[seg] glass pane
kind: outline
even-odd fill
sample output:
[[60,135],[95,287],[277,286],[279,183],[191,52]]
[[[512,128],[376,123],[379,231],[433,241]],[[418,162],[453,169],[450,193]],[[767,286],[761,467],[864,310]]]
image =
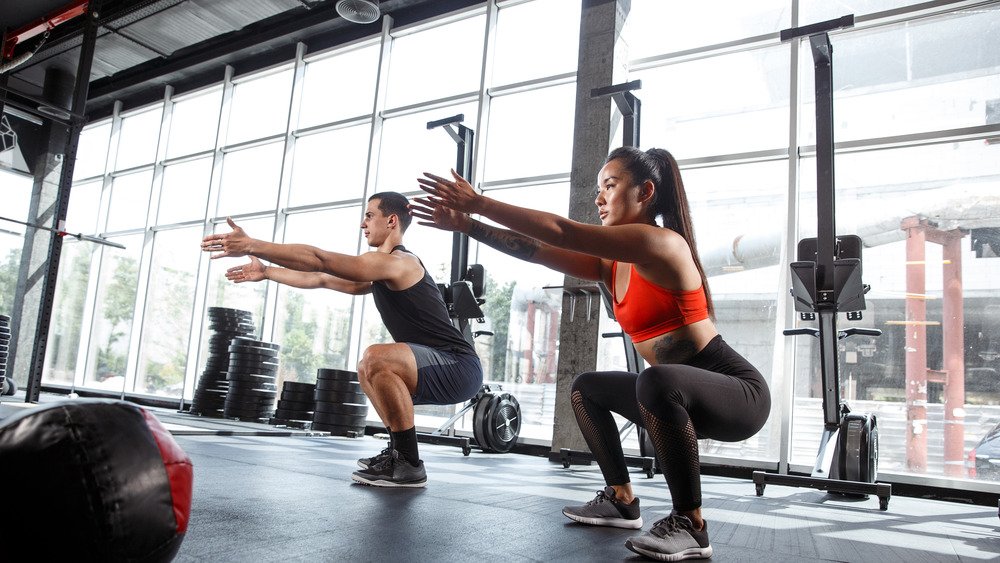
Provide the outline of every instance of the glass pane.
[[[998,122],[988,116],[996,113],[997,93],[1000,88],[1000,53],[991,47],[1000,40],[1000,10],[978,10],[969,12],[835,36],[831,40],[834,50],[834,106],[835,142],[983,125]],[[813,59],[806,44],[802,53],[803,99],[805,103],[802,115],[803,144],[815,144],[815,107]]]
[[490,110],[488,141],[489,151],[485,160],[484,179],[489,181],[569,172],[571,166],[576,88],[575,84],[568,84],[494,98]]
[[88,242],[78,242],[67,239],[64,243],[61,255],[43,372],[43,380],[49,383],[69,385],[73,384],[78,357],[82,325],[93,254],[102,247]]
[[[788,145],[789,51],[785,46],[726,55],[692,62],[654,68],[631,74],[629,80],[642,79],[642,89],[633,93],[642,101],[642,146],[667,148],[679,159],[780,148]],[[677,84],[689,84],[693,87],[677,88]]]
[[475,104],[467,104],[384,120],[376,191],[396,191],[402,193],[412,192],[418,189],[417,179],[425,171],[447,176],[449,170],[457,166],[457,144],[443,128],[428,130],[426,126],[428,122],[446,118],[458,114],[464,114],[464,126],[475,128],[477,111]]
[[[485,34],[485,15],[467,19],[398,38],[393,40],[386,104],[389,109],[478,90],[480,85],[483,52],[482,47]],[[461,42],[462,48],[456,48],[456,40]]]
[[875,13],[923,3],[919,0],[855,0],[839,1],[835,3],[818,0],[800,0],[800,22],[804,25],[833,19],[852,14],[857,16]]
[[152,169],[148,171],[125,175],[114,178],[111,191],[111,201],[108,214],[107,231],[112,232],[145,227],[148,212],[152,178],[153,174]]
[[[880,438],[878,470],[922,475],[995,479],[987,447],[978,445],[1000,418],[995,399],[1000,392],[995,335],[1000,333],[999,261],[995,259],[1000,221],[1000,146],[979,141],[837,155],[837,233],[859,235],[863,242],[863,282],[870,285],[862,320],[848,321],[841,316],[840,325],[881,329],[880,337],[854,336],[839,341],[840,393],[854,411],[876,413]],[[812,464],[818,445],[819,432],[810,432],[822,417],[817,343],[796,341],[795,416],[803,421],[793,428],[793,459]],[[803,183],[810,198],[803,201],[803,215],[815,209],[815,159],[803,160]],[[816,227],[807,220],[803,220],[803,235],[811,236]]]
[[[24,243],[25,226],[7,221],[0,221],[0,314],[10,316],[15,308],[15,298],[21,260],[20,259]],[[33,182],[31,178],[10,173],[0,170],[0,182],[3,186],[3,216],[14,220],[27,221]]]
[[[279,381],[315,382],[317,368],[355,370],[356,366],[348,364],[353,296],[324,289],[304,290],[279,285],[277,313],[274,339],[281,344]],[[292,215],[287,219],[285,240],[290,243],[318,244],[324,249],[353,256],[357,254],[361,209],[356,206],[314,213]]]
[[224,154],[220,193],[216,215],[235,215],[254,211],[271,210],[276,207],[280,181],[283,152],[283,143],[273,143],[265,145]]
[[197,248],[202,238],[202,226],[155,233],[149,281],[134,391],[170,397],[180,397],[183,389],[196,278],[200,256],[191,250]]
[[208,157],[196,160],[172,165],[164,167],[158,215],[156,223],[161,225],[205,218],[206,208],[211,178],[213,159]]
[[95,313],[91,330],[88,358],[88,369],[83,384],[87,387],[121,392],[124,388],[125,374],[129,352],[129,342],[132,326],[142,247],[143,234],[119,237],[113,240],[124,245],[126,250],[108,247],[102,249],[103,253],[99,276]]
[[[482,336],[476,339],[476,348],[483,364],[485,381],[502,383],[504,391],[513,394],[519,402],[522,410],[521,436],[542,439],[551,439],[555,396],[555,380],[558,352],[558,335],[562,302],[562,290],[543,288],[563,285],[564,275],[543,266],[525,262],[471,240],[470,262],[484,265],[486,277],[484,302],[485,324],[473,323],[473,330],[493,331],[493,336]],[[569,184],[557,184],[488,191],[487,195],[500,201],[516,204],[530,203],[531,208],[565,215],[568,208]],[[471,417],[466,416],[465,428],[471,430]]]
[[155,160],[162,116],[162,105],[158,105],[153,109],[137,114],[123,118],[119,137],[117,157],[115,161],[115,170],[122,170],[142,165],[152,164]]
[[787,0],[765,0],[750,2],[739,0],[726,0],[708,3],[666,2],[659,0],[632,0],[625,35],[629,50],[628,57],[632,60],[726,42],[776,32],[791,26],[791,2]]
[[214,89],[206,93],[176,102],[172,106],[171,122],[167,147],[167,159],[212,149],[215,147],[220,112],[222,89]]
[[288,112],[290,103],[293,72],[288,70],[239,83],[234,86],[226,144],[234,144],[253,139],[261,138],[286,132],[288,124]]
[[85,178],[102,175],[105,171],[112,124],[109,120],[103,123],[85,128],[81,133],[79,141],[74,169],[74,179]]
[[98,214],[101,203],[101,196],[103,185],[102,180],[74,185],[70,195],[70,201],[67,211],[66,227],[68,232],[88,234],[92,234],[97,231]]
[[[259,337],[266,291],[265,284],[245,283],[236,284],[227,280],[225,276],[226,269],[248,263],[249,259],[244,257],[234,258],[227,257],[209,261],[206,307],[222,307],[248,311],[252,313],[255,330],[254,337]],[[244,220],[237,223],[251,237],[262,240],[271,240],[274,226],[273,216],[264,219]],[[214,332],[209,327],[210,320],[206,313],[201,329],[202,341],[199,350],[198,375],[202,374],[210,355],[209,340]],[[226,222],[215,226],[214,232],[229,232],[232,230]]]
[[[773,361],[777,289],[787,270],[779,264],[788,177],[788,161],[759,163],[684,170],[683,177],[696,234],[698,253],[706,272],[715,310],[715,324],[723,338],[761,372],[772,387],[772,403],[779,413],[780,406],[771,378],[777,368]],[[773,414],[762,430],[747,440],[740,442],[698,441],[702,454],[738,459],[774,459],[779,455],[780,419]]]
[[568,3],[563,0],[539,0],[500,9],[497,20],[496,51],[494,58],[493,86],[527,81],[533,79],[575,71],[577,67],[580,27],[580,3]]
[[[306,63],[298,125],[299,129],[368,114],[373,110],[378,67],[379,46],[378,44]],[[350,80],[343,79],[350,76]]]
[[359,126],[296,138],[292,168],[291,187],[288,206],[293,207],[319,203],[359,198],[364,194],[364,189],[371,125]]
[[[0,170],[14,171],[29,175],[34,175],[39,165],[39,156],[46,147],[42,146],[47,142],[49,135],[43,132],[43,126],[32,120],[22,118],[19,114],[12,113],[5,108],[0,110]],[[59,174],[53,176],[58,180]],[[105,152],[107,143],[105,139]]]

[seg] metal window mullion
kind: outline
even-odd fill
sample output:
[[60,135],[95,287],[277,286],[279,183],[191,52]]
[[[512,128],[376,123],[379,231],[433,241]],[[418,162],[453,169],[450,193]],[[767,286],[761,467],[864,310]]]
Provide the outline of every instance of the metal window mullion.
[[[74,382],[73,386],[85,386],[87,374],[96,363],[96,358],[89,353],[94,334],[94,320],[96,316],[98,289],[101,275],[105,246],[101,247],[91,254],[91,275],[88,280],[88,285],[81,327],[90,327],[86,332],[81,331]],[[121,132],[123,103],[117,99],[114,104],[112,123],[101,191],[95,230],[99,233],[106,231],[111,194],[113,187],[113,178],[111,173],[117,160],[117,155]]]
[[[287,206],[290,195],[292,172],[296,139],[295,130],[300,109],[305,69],[304,59],[307,48],[304,43],[299,42],[296,46],[296,56],[286,122],[286,126],[278,192],[274,215],[275,219],[272,232],[272,241],[283,242],[286,229],[286,215],[279,210]],[[260,338],[269,341],[274,340],[274,329],[277,312],[277,297],[279,290],[279,283],[268,283],[265,287],[265,302],[260,327]]]
[[[195,301],[191,323],[190,338],[188,348],[188,359],[185,371],[183,397],[193,396],[197,378],[203,331],[206,324],[202,322],[207,312],[207,298],[209,283],[208,274],[210,267],[210,259],[206,253],[202,253],[202,258],[199,262],[195,283]],[[213,212],[217,207],[220,191],[223,159],[222,144],[228,129],[233,86],[232,78],[234,71],[232,66],[226,65],[225,74],[214,146],[212,168],[209,186],[209,195],[206,199],[202,232],[203,236],[211,235],[214,229]]]
[[[368,165],[365,176],[362,207],[369,196],[376,189],[382,131],[385,118],[382,113],[385,108],[389,70],[393,40],[392,35],[393,18],[388,14],[382,17],[382,26],[378,67],[373,105],[371,125],[367,159]],[[365,299],[363,295],[354,297],[350,309],[350,342],[348,348],[348,365],[352,366],[357,364],[361,357],[362,331],[362,319],[365,307]],[[359,253],[363,250],[364,238],[359,228],[356,247]]]
[[154,239],[155,234],[151,227],[155,222],[162,186],[163,165],[162,161],[166,152],[166,143],[172,111],[172,104],[169,99],[174,89],[168,85],[164,88],[164,103],[162,109],[149,196],[143,234],[143,246],[140,255],[139,267],[127,353],[127,360],[122,400],[127,392],[136,392],[135,385],[138,378],[140,349],[149,290]]

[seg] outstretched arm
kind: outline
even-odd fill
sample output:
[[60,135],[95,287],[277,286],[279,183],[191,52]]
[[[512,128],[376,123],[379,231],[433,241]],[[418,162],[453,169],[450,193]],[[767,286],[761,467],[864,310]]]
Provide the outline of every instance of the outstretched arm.
[[407,274],[407,264],[388,254],[371,252],[358,256],[347,255],[323,250],[313,246],[301,244],[279,244],[251,238],[230,218],[226,219],[233,231],[226,233],[217,233],[204,238],[201,246],[203,251],[212,253],[211,258],[255,256],[289,269],[301,272],[322,272],[350,282],[368,282],[380,280],[395,280]]
[[228,269],[226,273],[227,278],[235,283],[252,282],[258,282],[267,279],[286,285],[302,289],[308,289],[325,288],[353,295],[359,295],[371,293],[371,282],[354,282],[341,279],[331,275],[319,272],[301,272],[273,266],[264,266],[260,260],[255,257],[251,256],[250,263]]
[[466,213],[476,213],[548,245],[609,260],[614,260],[638,264],[644,264],[658,259],[668,259],[666,255],[656,256],[665,250],[662,241],[663,229],[651,225],[631,224],[606,227],[577,222],[554,214],[507,204],[481,195],[465,180],[452,170],[453,181],[428,173],[418,181],[433,203]]
[[486,224],[473,219],[466,214],[437,204],[428,198],[414,198],[415,204],[410,204],[411,214],[418,219],[418,224],[436,227],[443,230],[462,232],[470,237],[506,254],[522,260],[543,265],[563,273],[582,279],[594,281],[602,281],[602,261],[598,258],[585,254],[553,247],[525,235],[509,230]]

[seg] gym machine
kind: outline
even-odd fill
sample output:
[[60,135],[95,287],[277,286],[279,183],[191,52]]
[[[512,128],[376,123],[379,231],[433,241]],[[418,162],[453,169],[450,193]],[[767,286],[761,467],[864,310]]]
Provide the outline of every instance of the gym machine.
[[[502,392],[502,386],[498,384],[484,384],[477,394],[464,404],[462,408],[432,433],[418,433],[418,438],[421,442],[459,446],[466,457],[471,453],[472,447],[469,438],[455,435],[454,426],[468,411],[473,410],[473,439],[484,453],[504,453],[510,451],[516,443],[520,428],[521,415],[519,403],[511,394]],[[468,265],[469,236],[455,231],[453,235],[453,247],[451,277],[451,285],[438,284],[452,320],[469,343],[473,344],[476,337],[484,335],[492,336],[492,332],[471,330],[471,319],[483,322],[484,314],[480,307],[484,303],[485,283],[485,274],[483,266],[478,264]],[[472,151],[474,131],[461,124],[465,115],[459,114],[451,117],[426,123],[428,130],[442,126],[457,144],[457,173],[471,182]]]
[[[635,80],[630,82],[591,90],[591,100],[611,96],[622,116],[623,134],[623,146],[639,147],[640,131],[641,101],[631,92],[641,88],[641,80]],[[624,455],[627,466],[640,467],[650,479],[659,469],[653,447],[644,428],[638,426],[639,456]],[[641,370],[642,360],[628,335],[621,331],[601,334],[603,338],[621,337],[625,348],[627,372],[637,373]],[[590,452],[560,448],[558,459],[566,469],[573,463],[589,463],[595,459]],[[606,312],[611,319],[615,320],[611,293],[604,284],[596,284],[602,297]],[[624,439],[637,425],[628,420],[619,430],[619,439]],[[590,309],[590,295],[588,292],[588,316]]]
[[803,327],[784,330],[785,335],[810,335],[819,339],[824,425],[816,460],[810,477],[754,471],[753,476],[757,496],[762,496],[767,483],[814,488],[840,494],[861,496],[878,495],[880,510],[887,510],[892,485],[877,483],[878,432],[875,415],[868,413],[853,413],[840,397],[838,340],[854,335],[880,336],[881,330],[861,328],[837,328],[838,313],[845,313],[848,321],[860,320],[865,306],[864,296],[871,287],[862,283],[861,238],[855,235],[836,235],[834,174],[832,52],[828,31],[854,26],[854,16],[850,15],[830,21],[781,31],[781,41],[787,41],[800,37],[808,37],[815,67],[816,128],[817,150],[817,237],[800,240],[797,246],[797,261],[790,264],[794,309],[804,321],[818,321],[818,328]]

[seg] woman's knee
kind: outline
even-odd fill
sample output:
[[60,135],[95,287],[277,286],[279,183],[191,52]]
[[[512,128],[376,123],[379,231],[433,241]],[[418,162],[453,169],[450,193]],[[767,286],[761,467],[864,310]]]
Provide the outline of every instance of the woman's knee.
[[590,395],[597,384],[599,383],[599,372],[585,372],[578,375],[574,380],[571,387],[571,395],[578,393],[583,396]]

